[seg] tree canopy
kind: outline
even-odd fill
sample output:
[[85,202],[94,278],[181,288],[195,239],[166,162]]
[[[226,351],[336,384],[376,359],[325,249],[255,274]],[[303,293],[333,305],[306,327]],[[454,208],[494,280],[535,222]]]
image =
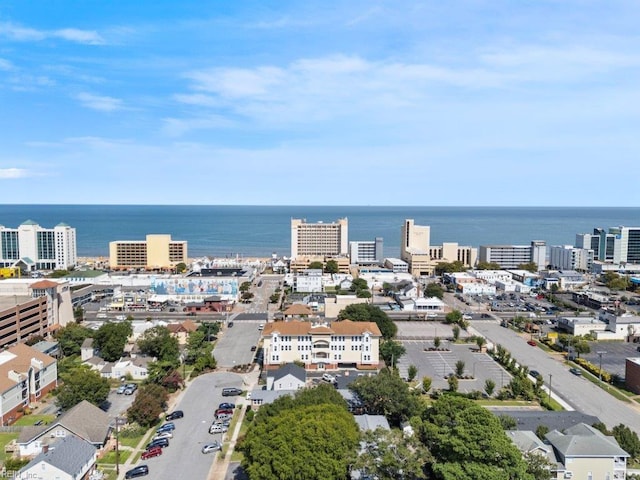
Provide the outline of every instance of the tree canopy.
[[436,275],[441,275],[444,273],[463,272],[467,270],[467,267],[460,261],[455,261],[453,262],[441,262],[436,265],[435,269]]
[[347,411],[345,402],[332,386],[323,386],[299,392],[295,398],[285,396],[262,408],[254,423],[250,427],[241,445],[244,454],[243,467],[251,480],[278,480],[283,478],[305,480],[339,478],[346,478],[349,466],[355,461],[359,438],[359,430],[352,415]]
[[507,480],[515,478],[523,480],[534,480],[527,472],[527,465],[520,452],[504,433],[500,420],[486,409],[463,397],[451,394],[445,394],[438,399],[424,413],[422,421],[418,426],[420,438],[433,455],[433,462],[429,465],[434,478],[445,480]]
[[57,403],[60,408],[66,410],[81,402],[82,400],[86,400],[97,406],[103,403],[107,398],[110,388],[108,380],[95,371],[86,366],[82,365],[68,371],[61,375],[62,385],[57,388]]
[[518,269],[528,271],[532,273],[537,273],[538,269],[538,265],[534,262],[527,262],[529,263],[525,263],[518,265]]
[[123,354],[125,344],[133,332],[131,322],[127,321],[123,322],[105,322],[96,332],[94,338],[94,347],[100,352],[100,356],[105,360],[110,362],[117,361]]
[[79,355],[81,351],[81,346],[85,339],[92,337],[93,332],[89,329],[76,323],[70,323],[63,327],[57,330],[54,335],[59,344],[60,348],[65,356]]
[[163,326],[155,326],[145,331],[138,340],[138,346],[144,354],[154,357],[159,361],[173,362],[175,365],[178,362],[179,350],[178,340],[172,336],[169,330]]
[[311,261],[307,268],[310,269],[319,270],[323,270],[323,263],[320,261]]
[[493,262],[479,261],[475,267],[478,270],[501,270],[501,267],[499,263]]
[[333,274],[338,273],[339,269],[339,267],[338,263],[334,260],[328,260],[325,265],[325,269],[324,269],[326,273]]
[[379,308],[367,303],[361,303],[359,304],[353,304],[349,305],[339,312],[337,319],[342,320],[348,319],[354,321],[366,321],[375,322],[380,330],[383,338],[388,339],[393,338],[397,332],[397,328],[393,321]]
[[160,415],[166,407],[166,403],[168,398],[168,394],[166,389],[159,385],[150,383],[142,386],[139,390],[132,404],[127,411],[127,419],[131,422],[135,422],[144,427],[149,427],[158,421]]
[[424,290],[424,296],[428,298],[435,297],[443,300],[444,294],[444,289],[440,284],[436,283],[429,283]]
[[378,375],[361,377],[352,382],[349,387],[361,400],[367,413],[384,415],[391,425],[398,426],[404,421],[419,413],[422,407],[419,397],[411,392],[406,382],[399,377],[396,373],[388,369],[382,369]]

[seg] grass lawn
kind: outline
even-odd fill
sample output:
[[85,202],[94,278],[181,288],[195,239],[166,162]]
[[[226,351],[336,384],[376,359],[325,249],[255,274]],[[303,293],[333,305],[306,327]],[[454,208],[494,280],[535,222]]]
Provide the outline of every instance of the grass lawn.
[[[109,451],[105,456],[98,460],[98,464],[110,464],[115,465],[116,461],[116,451]],[[125,450],[119,450],[119,464],[123,464],[131,454],[131,451]]]
[[5,446],[13,440],[18,438],[19,434],[18,432],[13,432],[11,433],[0,433],[0,462],[3,464],[6,458],[5,450]]
[[41,421],[45,424],[49,423],[55,419],[55,415],[37,415],[31,414],[33,415],[26,415],[20,418],[15,422],[14,426],[32,426],[37,422]]

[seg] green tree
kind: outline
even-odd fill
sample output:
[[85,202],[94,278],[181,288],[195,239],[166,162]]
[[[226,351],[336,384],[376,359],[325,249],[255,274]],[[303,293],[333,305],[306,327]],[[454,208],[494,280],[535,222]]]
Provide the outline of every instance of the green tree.
[[61,409],[66,410],[81,402],[82,400],[86,400],[95,405],[98,406],[106,400],[110,388],[108,380],[95,371],[86,366],[80,366],[70,370],[65,374],[61,376],[62,385],[58,387],[56,399],[58,405]]
[[453,339],[455,343],[456,342],[459,340],[459,339],[461,331],[460,327],[458,325],[454,325],[452,328]]
[[503,430],[516,430],[517,426],[517,422],[512,416],[502,414],[504,415],[499,415],[498,418],[502,426]]
[[425,375],[422,379],[422,386],[424,393],[428,393],[428,392],[431,388],[432,384],[432,380],[430,377],[426,376]]
[[354,321],[366,321],[375,322],[380,330],[384,339],[391,339],[397,334],[397,328],[393,321],[378,307],[368,304],[364,304],[353,304],[349,305],[339,312],[337,319],[338,321],[348,319]]
[[107,361],[112,362],[117,361],[122,355],[128,339],[133,333],[131,322],[126,321],[124,322],[106,322],[95,332],[94,341],[94,346],[99,352],[101,357]]
[[279,415],[262,418],[262,411],[250,427],[241,445],[244,455],[243,468],[251,480],[308,479],[315,480],[346,478],[349,467],[356,458],[356,450],[359,444],[359,430],[352,415],[344,408],[333,404],[307,405],[298,406],[294,404],[294,408],[282,411]]
[[444,289],[440,284],[436,283],[429,283],[424,290],[424,296],[428,298],[435,297],[443,300],[444,294]]
[[527,465],[527,473],[535,480],[550,480],[553,478],[551,470],[553,466],[545,455],[536,451],[526,452],[522,455]]
[[441,344],[441,340],[440,337],[436,336],[433,341],[434,346],[437,350],[439,348]]
[[216,368],[216,361],[213,355],[213,346],[207,340],[206,342],[205,334],[200,331],[190,332],[187,340],[187,344],[185,350],[185,364],[194,365],[194,372],[198,374],[204,371],[211,370]]
[[273,293],[270,297],[269,299],[270,303],[274,304],[278,302],[280,298],[280,294],[278,293]]
[[445,316],[445,323],[450,324],[458,324],[463,318],[463,314],[458,310],[454,309]]
[[612,434],[622,449],[626,451],[634,460],[640,458],[640,440],[636,432],[631,430],[629,427],[623,424],[620,424],[613,427]]
[[409,365],[407,373],[407,380],[410,382],[412,382],[415,378],[417,376],[418,370],[416,366],[412,364],[413,365]]
[[324,271],[329,274],[334,274],[338,273],[339,269],[338,263],[334,260],[328,260],[326,263]]
[[177,363],[172,361],[155,361],[148,364],[148,370],[146,382],[151,383],[162,385],[165,379],[176,369]]
[[175,266],[176,273],[181,274],[187,271],[187,266],[185,263],[181,262]]
[[312,263],[311,261],[307,269],[320,270],[324,271],[324,267],[323,262],[319,261],[313,261]]
[[221,322],[203,322],[198,326],[197,331],[202,332],[205,336],[206,341],[213,341],[215,336],[218,334],[221,328]]
[[243,292],[241,295],[241,300],[246,303],[248,303],[254,298],[254,294],[250,292]]
[[464,264],[460,261],[456,261],[449,263],[445,262],[441,262],[436,265],[435,270],[436,275],[441,275],[444,273],[462,272],[467,270]]
[[484,386],[485,393],[486,391],[487,396],[491,397],[493,394],[495,390],[496,385],[494,380],[490,379],[486,379]]
[[84,309],[81,307],[83,306],[79,306],[75,308],[73,312],[74,316],[74,320],[77,322],[82,322],[84,318]]
[[476,343],[480,351],[482,352],[483,349],[486,344],[487,343],[485,338],[481,336],[476,336]]
[[451,392],[457,392],[459,387],[459,383],[458,378],[454,375],[452,375],[448,377],[447,382],[448,380],[449,390]]
[[250,290],[251,286],[251,282],[247,281],[243,282],[242,282],[239,287],[239,291],[242,293],[248,292]]
[[383,369],[375,376],[360,377],[349,385],[349,389],[358,395],[369,414],[376,414],[385,415],[391,425],[398,426],[404,421],[419,413],[421,407],[417,396],[411,393],[407,384],[398,375],[387,369]]
[[55,332],[54,336],[58,342],[64,356],[79,355],[81,351],[81,346],[85,339],[92,337],[93,332],[91,330],[76,323],[70,323]]
[[501,270],[501,267],[499,263],[493,262],[479,261],[476,266],[475,268],[478,270]]
[[549,431],[549,427],[547,425],[541,424],[536,428],[535,433],[536,435],[539,439],[544,441],[546,435]]
[[366,431],[363,436],[363,447],[356,461],[353,466],[353,470],[357,470],[366,474],[368,478],[375,478],[380,480],[413,479],[428,479],[424,468],[426,461],[430,458],[429,452],[416,436],[405,436],[402,431],[397,429],[389,430],[379,428],[373,431]]
[[385,362],[385,364],[394,368],[396,366],[398,359],[406,353],[406,348],[400,342],[393,340],[383,340],[379,347],[380,355]]
[[429,468],[435,479],[495,480],[506,479],[533,480],[526,470],[527,466],[520,452],[506,435],[498,418],[486,409],[463,397],[454,395],[443,395],[424,412],[422,422],[416,422],[416,426],[422,441],[431,453],[434,459]]
[[537,273],[538,271],[538,265],[534,262],[527,262],[529,263],[525,263],[518,265],[517,269],[528,271],[532,273]]
[[174,366],[178,364],[179,350],[179,346],[178,341],[165,326],[155,326],[145,331],[140,337],[137,342],[138,346],[142,353],[155,358],[159,361],[163,361],[172,362]]
[[465,362],[461,360],[458,360],[455,365],[456,376],[458,377],[462,377],[464,374],[465,366]]
[[127,418],[129,422],[134,422],[144,427],[149,427],[158,422],[160,416],[166,408],[166,403],[168,399],[168,391],[163,387],[156,384],[146,384],[140,388],[132,404],[127,411]]

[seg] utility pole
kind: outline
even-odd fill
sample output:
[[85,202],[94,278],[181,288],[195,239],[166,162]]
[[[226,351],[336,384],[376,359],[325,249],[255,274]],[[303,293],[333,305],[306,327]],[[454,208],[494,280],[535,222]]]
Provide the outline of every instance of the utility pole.
[[550,404],[552,392],[551,387],[552,378],[552,374],[549,374],[549,392],[548,399]]

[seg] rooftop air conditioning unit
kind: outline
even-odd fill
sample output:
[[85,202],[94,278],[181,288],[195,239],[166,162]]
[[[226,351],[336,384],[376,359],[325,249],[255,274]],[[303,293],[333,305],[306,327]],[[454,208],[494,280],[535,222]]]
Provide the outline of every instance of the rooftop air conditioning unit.
[[567,479],[572,479],[573,476],[573,472],[571,471],[566,471],[564,474],[564,478]]

